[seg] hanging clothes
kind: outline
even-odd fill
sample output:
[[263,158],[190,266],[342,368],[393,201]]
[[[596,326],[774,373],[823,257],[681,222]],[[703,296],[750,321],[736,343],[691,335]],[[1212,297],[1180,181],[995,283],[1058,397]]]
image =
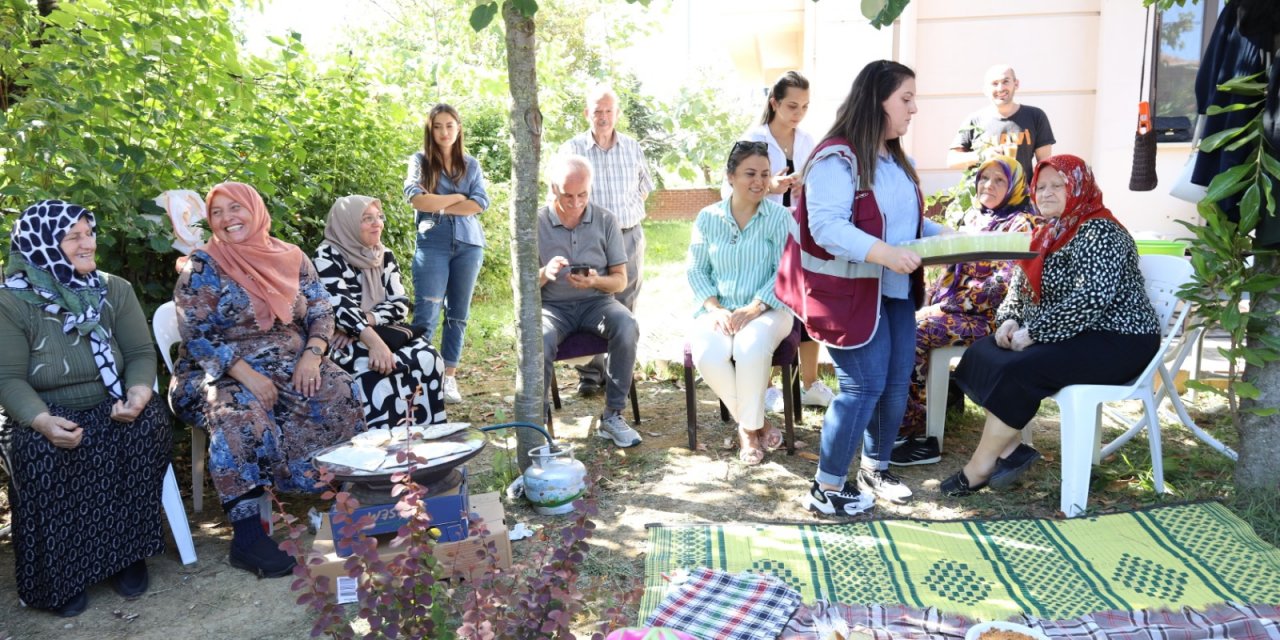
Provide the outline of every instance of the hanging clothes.
[[[1280,24],[1273,18],[1274,0],[1237,0],[1226,4],[1219,17],[1201,63],[1196,80],[1197,111],[1203,114],[1211,106],[1225,106],[1243,101],[1239,94],[1219,91],[1217,86],[1234,78],[1266,71],[1272,58],[1271,54]],[[1206,187],[1215,176],[1246,161],[1249,151],[1246,147],[1232,151],[1221,148],[1212,151],[1198,152],[1191,182]],[[1205,116],[1204,136],[1243,126],[1255,118],[1264,107],[1259,107]],[[1280,216],[1263,215],[1255,231],[1255,244],[1262,248],[1280,247]],[[1237,223],[1240,218],[1239,205],[1241,193],[1218,202],[1230,220]],[[1268,93],[1273,95],[1276,76],[1273,69]],[[1280,183],[1272,183],[1276,198],[1280,200]],[[1276,146],[1266,151],[1274,155]]]

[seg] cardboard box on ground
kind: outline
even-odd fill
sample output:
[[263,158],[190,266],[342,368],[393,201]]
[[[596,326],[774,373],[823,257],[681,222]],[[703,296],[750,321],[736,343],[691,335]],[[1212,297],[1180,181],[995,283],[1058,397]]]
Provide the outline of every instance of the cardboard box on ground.
[[[494,565],[503,569],[510,569],[512,557],[507,528],[504,523],[504,511],[497,492],[471,496],[472,522],[477,517],[482,518],[489,533],[485,535],[473,535],[463,540],[447,543],[438,543],[432,546],[432,555],[436,558],[447,577],[458,575],[468,580],[475,580]],[[315,539],[312,549],[322,554],[323,563],[309,567],[315,577],[327,576],[333,579],[346,576],[344,565],[348,558],[338,556],[334,544],[331,524],[326,513]],[[390,540],[380,540],[378,550],[381,561],[387,561],[405,551],[405,547],[390,547]],[[480,554],[491,540],[495,545],[495,558]]]

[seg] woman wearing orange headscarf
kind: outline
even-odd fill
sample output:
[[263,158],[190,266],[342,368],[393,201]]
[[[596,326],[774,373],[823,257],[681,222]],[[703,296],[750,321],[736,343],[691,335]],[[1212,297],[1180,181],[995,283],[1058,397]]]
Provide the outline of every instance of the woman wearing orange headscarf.
[[306,473],[311,470],[310,453],[350,437],[364,426],[363,410],[350,375],[324,357],[336,322],[329,298],[312,264],[298,247],[269,236],[271,221],[260,194],[248,185],[228,181],[213,188],[206,197],[211,241],[205,249],[194,252],[182,270],[174,294],[182,342],[170,389],[171,404],[182,421],[209,432],[209,470],[234,530],[230,556],[231,564],[269,578],[289,574],[294,563],[261,529],[256,499],[268,485],[279,491],[313,492],[316,481]]
[[968,397],[988,411],[982,437],[966,466],[940,484],[943,494],[963,497],[987,485],[999,490],[1011,486],[1041,455],[1033,448],[1019,443],[1020,433],[1035,415],[1042,400],[1073,384],[1124,384],[1140,373],[1158,349],[1160,338],[1157,316],[1147,295],[1133,238],[1102,203],[1102,195],[1088,166],[1078,156],[1060,155],[1045,159],[1037,167],[1032,182],[1033,201],[1045,223],[1034,233],[1031,248],[1037,256],[1020,262],[997,314],[997,332],[973,344],[965,353],[956,372],[956,382]]

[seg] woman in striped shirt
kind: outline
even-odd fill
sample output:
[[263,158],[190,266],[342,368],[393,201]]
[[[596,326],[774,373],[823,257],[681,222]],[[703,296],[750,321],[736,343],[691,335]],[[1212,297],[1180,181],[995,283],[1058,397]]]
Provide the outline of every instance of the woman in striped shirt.
[[700,211],[695,222],[690,244],[688,278],[696,301],[700,304],[690,339],[692,356],[705,381],[720,398],[738,423],[740,446],[739,460],[748,465],[760,464],[766,451],[782,445],[782,433],[765,420],[764,394],[769,381],[772,352],[792,331],[794,320],[789,310],[778,300],[774,292],[776,274],[781,254],[793,220],[787,209],[765,197],[769,192],[771,174],[767,142],[736,142],[730,153],[726,173],[732,192],[729,197]]

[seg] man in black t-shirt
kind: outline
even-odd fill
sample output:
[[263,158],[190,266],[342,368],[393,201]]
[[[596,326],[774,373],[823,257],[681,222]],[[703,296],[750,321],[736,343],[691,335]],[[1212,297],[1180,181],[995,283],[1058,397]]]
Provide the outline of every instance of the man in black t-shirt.
[[948,166],[957,169],[965,169],[978,164],[993,155],[1008,155],[1016,158],[1030,177],[1036,162],[1052,155],[1052,146],[1056,141],[1046,114],[1040,109],[1015,102],[1014,97],[1019,84],[1013,69],[1007,65],[995,65],[986,72],[984,90],[991,98],[992,104],[972,114],[962,126],[954,139],[948,154]]

